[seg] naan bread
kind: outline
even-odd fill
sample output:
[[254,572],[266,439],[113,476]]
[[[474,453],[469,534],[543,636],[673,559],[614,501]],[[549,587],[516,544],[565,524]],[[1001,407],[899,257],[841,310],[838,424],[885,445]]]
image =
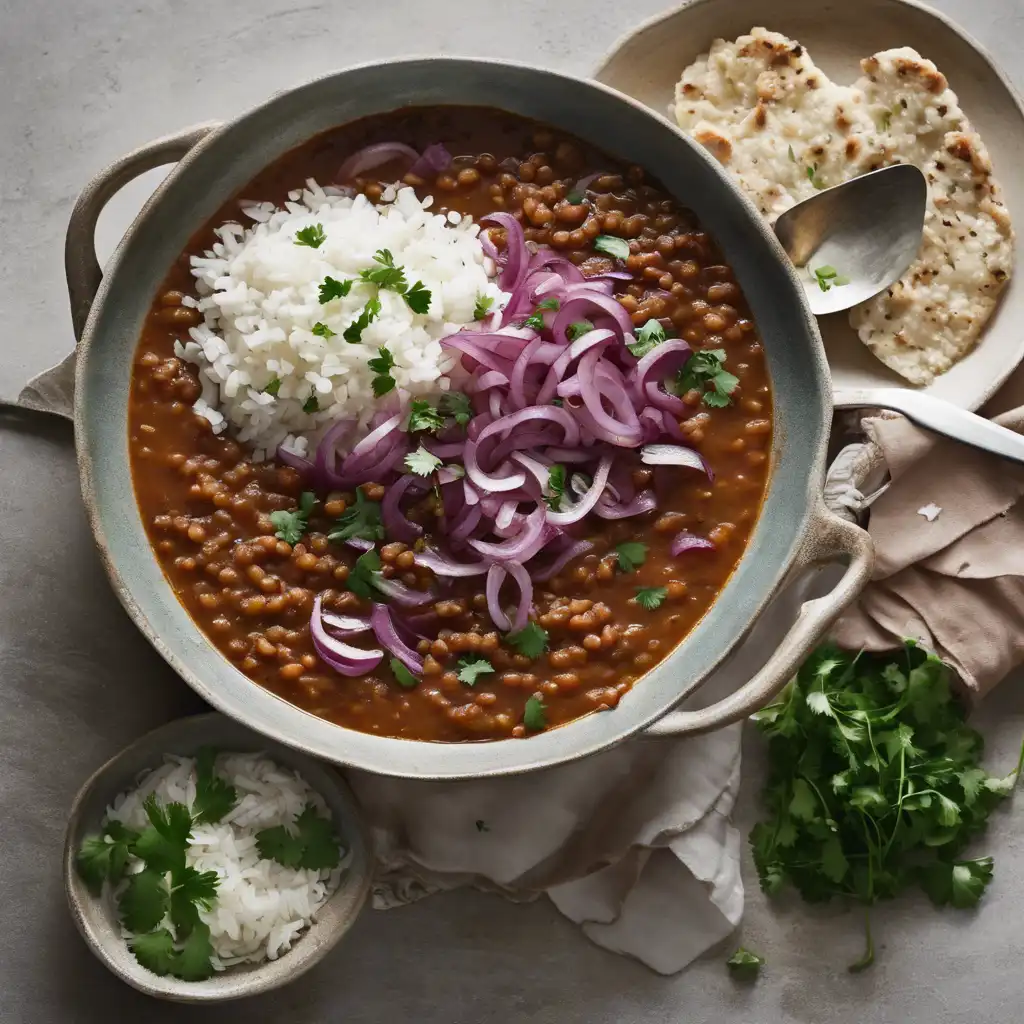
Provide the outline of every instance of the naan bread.
[[671,112],[680,126],[709,149],[734,176],[769,221],[818,190],[892,163],[913,163],[925,172],[929,186],[924,238],[917,260],[891,289],[852,310],[849,319],[861,339],[881,361],[914,384],[925,385],[965,355],[975,343],[1013,269],[1013,230],[986,150],[936,66],[908,47],[884,51],[860,62],[865,76],[852,87],[835,84],[816,66],[800,43],[757,27],[733,42],[721,40],[682,73]]

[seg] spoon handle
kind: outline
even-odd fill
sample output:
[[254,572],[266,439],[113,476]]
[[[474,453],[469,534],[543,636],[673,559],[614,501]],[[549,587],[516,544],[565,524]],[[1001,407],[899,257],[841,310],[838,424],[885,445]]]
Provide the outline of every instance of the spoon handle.
[[834,396],[834,408],[847,409],[877,407],[899,412],[918,425],[975,448],[1024,464],[1024,436],[942,399],[908,389],[894,388],[869,388],[837,391]]

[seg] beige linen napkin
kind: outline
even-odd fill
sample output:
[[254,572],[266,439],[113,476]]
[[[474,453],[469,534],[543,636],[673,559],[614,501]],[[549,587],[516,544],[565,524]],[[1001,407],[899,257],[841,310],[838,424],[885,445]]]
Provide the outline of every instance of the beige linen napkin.
[[[834,628],[834,639],[844,647],[884,650],[898,644],[903,637],[914,637],[955,667],[970,694],[982,696],[1024,659],[1024,502],[1024,467],[935,436],[897,417],[877,417],[863,421],[868,443],[858,455],[862,476],[868,476],[886,466],[892,483],[870,504],[869,529],[877,550],[873,581]],[[1023,406],[995,418],[1003,425],[1024,433]],[[857,508],[856,492],[846,505]]]

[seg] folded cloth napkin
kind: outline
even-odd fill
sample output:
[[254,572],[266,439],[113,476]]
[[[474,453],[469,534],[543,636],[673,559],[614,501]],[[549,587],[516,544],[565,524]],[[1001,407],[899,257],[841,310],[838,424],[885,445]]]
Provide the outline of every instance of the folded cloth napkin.
[[[856,455],[861,479],[873,478],[865,490],[877,488],[879,467],[887,469],[891,482],[870,505],[868,528],[877,549],[873,580],[835,627],[833,637],[845,648],[890,649],[906,637],[916,638],[955,668],[969,694],[982,696],[1024,659],[1024,501],[1024,466],[942,439],[898,417],[867,418],[862,424],[869,441]],[[1024,433],[1023,406],[996,417],[997,423]],[[857,487],[839,488],[849,508],[859,508]]]

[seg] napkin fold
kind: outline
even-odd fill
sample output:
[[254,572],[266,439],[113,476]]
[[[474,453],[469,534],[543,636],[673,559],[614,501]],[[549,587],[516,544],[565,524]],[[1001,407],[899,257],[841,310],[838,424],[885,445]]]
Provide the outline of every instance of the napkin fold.
[[[862,425],[868,441],[856,455],[867,490],[877,486],[879,468],[887,470],[891,483],[870,504],[868,528],[876,547],[876,561],[872,581],[833,629],[834,639],[844,647],[881,651],[897,646],[904,637],[915,638],[953,666],[969,694],[981,697],[1024,659],[1024,466],[933,435],[899,417],[882,416],[865,419]],[[995,417],[997,423],[1024,433],[1024,406]],[[858,507],[856,482],[838,487],[850,509]]]

